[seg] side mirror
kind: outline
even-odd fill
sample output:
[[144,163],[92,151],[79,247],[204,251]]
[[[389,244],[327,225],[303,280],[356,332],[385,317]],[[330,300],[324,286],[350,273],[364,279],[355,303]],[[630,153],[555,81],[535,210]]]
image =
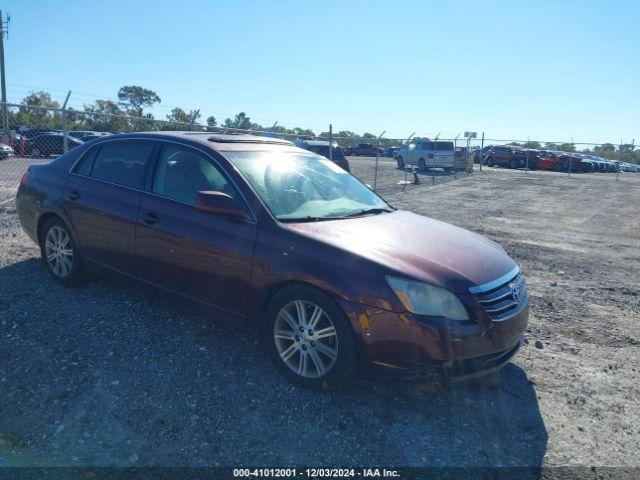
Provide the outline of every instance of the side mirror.
[[245,220],[251,220],[252,218],[250,214],[242,203],[224,192],[218,191],[199,191],[196,196],[195,205],[196,209],[203,212],[213,213]]

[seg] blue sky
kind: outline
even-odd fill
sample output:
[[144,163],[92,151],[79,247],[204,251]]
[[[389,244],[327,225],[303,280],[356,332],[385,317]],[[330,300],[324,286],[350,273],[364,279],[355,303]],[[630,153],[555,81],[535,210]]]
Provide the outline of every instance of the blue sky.
[[200,109],[205,119],[211,113],[221,120],[243,110],[258,123],[313,128],[318,134],[332,122],[335,130],[387,132],[386,137],[403,137],[417,130],[418,135],[452,137],[465,130],[484,131],[489,138],[591,141],[640,141],[640,3],[636,1],[380,1],[269,1],[157,0],[99,1],[9,0],[0,4],[12,17],[10,35],[5,44],[9,100],[17,101],[33,90],[45,88],[61,101],[67,89],[73,91],[70,104],[78,107],[97,98],[115,98],[119,86],[132,83],[155,90],[163,100],[153,113],[162,118],[175,106]]

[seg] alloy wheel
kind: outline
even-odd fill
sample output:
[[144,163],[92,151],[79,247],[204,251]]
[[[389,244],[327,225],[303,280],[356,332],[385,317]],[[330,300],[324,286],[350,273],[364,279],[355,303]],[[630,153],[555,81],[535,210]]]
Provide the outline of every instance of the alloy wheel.
[[72,271],[73,265],[73,251],[70,238],[67,232],[59,226],[53,226],[47,233],[44,249],[47,263],[53,273],[60,278],[68,277]]
[[333,368],[338,357],[338,338],[336,329],[331,319],[324,310],[314,303],[306,300],[293,300],[282,307],[275,318],[273,336],[277,352],[280,358],[289,369],[301,377],[310,379],[323,377]]

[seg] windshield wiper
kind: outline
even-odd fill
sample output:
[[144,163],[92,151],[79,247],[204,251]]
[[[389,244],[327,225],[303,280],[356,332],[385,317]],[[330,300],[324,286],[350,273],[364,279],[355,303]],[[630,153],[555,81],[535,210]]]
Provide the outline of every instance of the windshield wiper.
[[280,221],[287,223],[317,222],[320,221],[337,220],[352,217],[367,215],[372,214],[389,213],[394,210],[387,208],[370,208],[348,213],[343,215],[337,215],[321,217],[314,216],[298,217],[279,218]]
[[339,219],[344,217],[320,217],[308,216],[306,217],[297,217],[279,218],[280,222],[291,223],[314,222]]
[[346,214],[337,218],[345,218],[358,216],[374,214],[389,213],[394,211],[388,208],[372,208],[368,209],[365,209]]

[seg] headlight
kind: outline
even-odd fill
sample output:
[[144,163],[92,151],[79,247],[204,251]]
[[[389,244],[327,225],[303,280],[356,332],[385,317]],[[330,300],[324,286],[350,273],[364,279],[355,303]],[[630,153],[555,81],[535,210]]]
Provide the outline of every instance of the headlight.
[[469,320],[468,313],[456,295],[446,289],[425,283],[403,279],[395,277],[386,277],[387,282],[393,290],[404,307],[411,312],[420,315],[440,316],[455,320]]

